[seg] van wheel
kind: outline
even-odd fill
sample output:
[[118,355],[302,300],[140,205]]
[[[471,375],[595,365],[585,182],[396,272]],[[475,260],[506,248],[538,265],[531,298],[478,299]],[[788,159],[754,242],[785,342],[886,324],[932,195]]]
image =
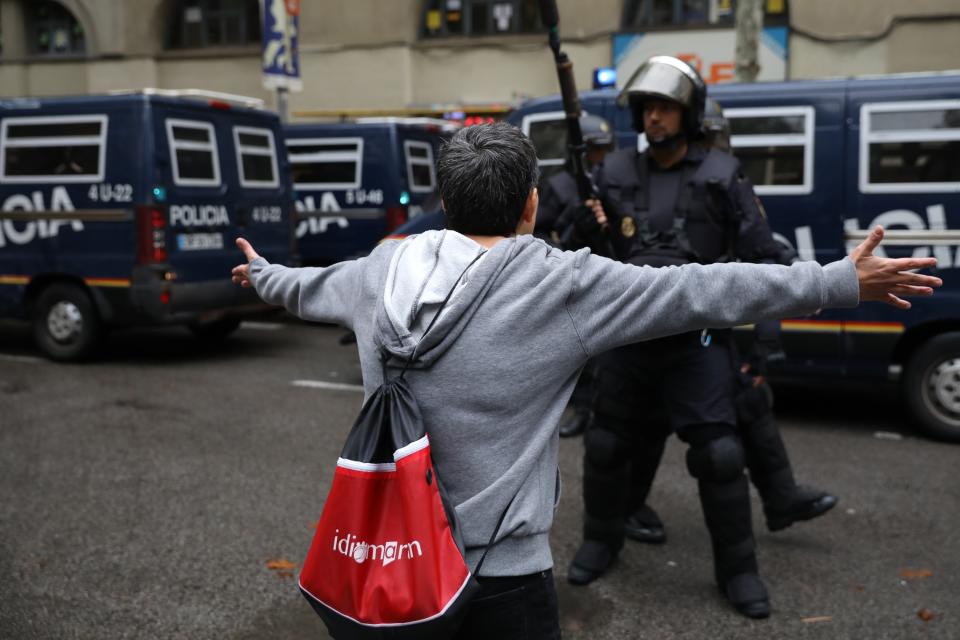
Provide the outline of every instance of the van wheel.
[[917,419],[922,430],[932,437],[953,442],[960,442],[960,332],[952,332],[939,335],[926,342],[913,356],[908,363],[904,380],[904,389],[907,401],[912,413]]
[[241,318],[236,316],[229,316],[211,322],[190,324],[189,327],[194,335],[203,340],[217,341],[226,339],[230,335],[238,329],[241,323]]
[[91,355],[97,346],[102,334],[102,324],[90,296],[79,286],[66,283],[55,283],[42,290],[35,303],[32,316],[33,335],[37,346],[51,359],[61,361],[76,361],[85,359]]

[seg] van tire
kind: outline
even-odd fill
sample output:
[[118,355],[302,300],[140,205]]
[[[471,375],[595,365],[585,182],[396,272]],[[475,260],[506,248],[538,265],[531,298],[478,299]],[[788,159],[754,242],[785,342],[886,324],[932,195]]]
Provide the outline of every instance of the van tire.
[[62,282],[49,285],[40,292],[33,305],[32,324],[34,340],[39,349],[51,359],[59,361],[79,361],[89,358],[96,349],[102,336],[103,325],[95,307],[88,293],[78,285]]
[[925,343],[914,353],[907,364],[903,381],[903,388],[910,411],[917,420],[922,431],[937,439],[953,442],[960,442],[960,332],[951,332],[936,336]]
[[241,323],[241,318],[238,316],[228,316],[211,322],[199,323],[193,323],[188,326],[191,331],[198,339],[208,341],[220,341],[224,340],[238,329]]

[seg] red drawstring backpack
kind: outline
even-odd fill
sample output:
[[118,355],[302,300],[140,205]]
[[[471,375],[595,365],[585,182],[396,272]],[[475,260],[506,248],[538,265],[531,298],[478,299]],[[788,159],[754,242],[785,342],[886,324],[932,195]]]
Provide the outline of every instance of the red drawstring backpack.
[[[430,445],[418,406],[404,377],[415,356],[415,350],[397,379],[386,380],[365,403],[343,447],[315,535],[300,575],[300,588],[335,639],[447,639],[457,630],[468,603],[480,587],[465,561],[464,548],[455,513],[445,495],[431,459]],[[507,513],[504,509],[487,545],[489,551]],[[453,292],[452,288],[424,334],[428,333]],[[487,552],[476,567],[478,573]]]

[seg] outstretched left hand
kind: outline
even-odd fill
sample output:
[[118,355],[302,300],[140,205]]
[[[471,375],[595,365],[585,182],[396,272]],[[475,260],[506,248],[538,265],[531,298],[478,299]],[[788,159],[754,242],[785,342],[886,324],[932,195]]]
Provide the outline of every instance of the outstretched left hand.
[[243,287],[248,287],[252,286],[249,277],[249,263],[259,256],[250,243],[243,238],[236,238],[236,245],[242,250],[247,259],[247,263],[238,265],[232,269],[232,282],[239,284]]

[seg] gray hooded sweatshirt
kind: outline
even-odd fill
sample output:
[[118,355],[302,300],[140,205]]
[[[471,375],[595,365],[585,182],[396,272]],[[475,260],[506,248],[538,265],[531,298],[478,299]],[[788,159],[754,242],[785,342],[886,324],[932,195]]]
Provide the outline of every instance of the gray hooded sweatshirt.
[[[715,328],[808,314],[822,308],[857,306],[859,291],[855,267],[849,258],[823,267],[812,261],[789,266],[740,264],[690,265],[657,269],[620,263],[590,254],[589,250],[563,252],[530,235],[506,238],[488,250],[454,231],[431,231],[404,240],[383,242],[368,257],[323,268],[291,269],[254,259],[250,269],[252,284],[265,302],[281,305],[303,319],[338,323],[356,332],[367,398],[383,381],[381,351],[402,362],[416,349],[416,363],[405,376],[421,408],[436,467],[458,515],[471,569],[476,565],[501,513],[516,495],[483,568],[483,576],[525,575],[553,567],[548,537],[560,491],[557,426],[581,369],[589,357],[625,344],[708,327]],[[456,290],[428,334],[422,333],[453,286]],[[463,272],[480,253],[482,257]]]

